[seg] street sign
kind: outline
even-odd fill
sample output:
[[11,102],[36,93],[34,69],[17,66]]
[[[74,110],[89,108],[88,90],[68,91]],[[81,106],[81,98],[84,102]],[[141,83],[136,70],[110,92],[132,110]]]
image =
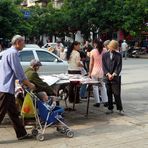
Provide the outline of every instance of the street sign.
[[31,12],[27,10],[22,10],[23,15],[24,13],[24,18],[28,18],[27,19],[31,17]]

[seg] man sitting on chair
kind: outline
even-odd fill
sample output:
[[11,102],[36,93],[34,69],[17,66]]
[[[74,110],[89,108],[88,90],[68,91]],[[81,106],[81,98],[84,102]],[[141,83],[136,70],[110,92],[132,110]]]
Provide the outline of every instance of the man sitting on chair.
[[29,66],[25,71],[25,73],[27,77],[29,80],[30,81],[34,84],[35,84],[36,88],[35,92],[39,92],[44,91],[46,92],[48,96],[55,95],[56,95],[56,91],[50,86],[45,82],[43,82],[43,81],[39,76],[37,72],[39,70],[40,66],[42,66],[41,62],[35,59],[31,60],[30,64],[30,68]]

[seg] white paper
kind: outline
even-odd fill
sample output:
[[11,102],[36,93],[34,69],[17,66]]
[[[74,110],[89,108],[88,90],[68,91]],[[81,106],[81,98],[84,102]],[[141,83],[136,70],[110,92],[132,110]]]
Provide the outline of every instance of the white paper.
[[54,84],[60,80],[60,78],[52,76],[48,76],[42,75],[39,77],[50,86]]

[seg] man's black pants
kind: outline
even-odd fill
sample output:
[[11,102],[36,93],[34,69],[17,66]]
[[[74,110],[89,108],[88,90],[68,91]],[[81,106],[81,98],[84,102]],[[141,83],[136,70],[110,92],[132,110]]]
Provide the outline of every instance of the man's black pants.
[[0,92],[0,123],[1,123],[6,113],[8,113],[9,116],[13,123],[14,129],[16,133],[17,138],[21,137],[27,134],[27,133],[20,119],[19,120],[19,116],[15,103],[15,99],[14,95],[7,93]]
[[106,83],[107,92],[108,98],[108,104],[109,104],[108,108],[109,110],[113,110],[113,95],[116,103],[117,110],[123,110],[121,98],[121,76],[120,76],[114,81],[109,81],[109,79]]

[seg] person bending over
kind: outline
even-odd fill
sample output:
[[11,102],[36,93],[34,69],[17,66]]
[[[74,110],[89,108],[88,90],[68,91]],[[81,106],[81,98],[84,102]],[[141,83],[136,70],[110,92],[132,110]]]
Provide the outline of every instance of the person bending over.
[[25,73],[28,79],[34,84],[35,84],[36,88],[35,92],[37,93],[43,91],[45,91],[46,92],[48,96],[55,95],[56,95],[56,91],[50,86],[40,78],[37,72],[39,70],[40,66],[42,66],[41,62],[38,60],[35,59],[31,60],[30,64],[30,68],[29,66],[25,71]]

